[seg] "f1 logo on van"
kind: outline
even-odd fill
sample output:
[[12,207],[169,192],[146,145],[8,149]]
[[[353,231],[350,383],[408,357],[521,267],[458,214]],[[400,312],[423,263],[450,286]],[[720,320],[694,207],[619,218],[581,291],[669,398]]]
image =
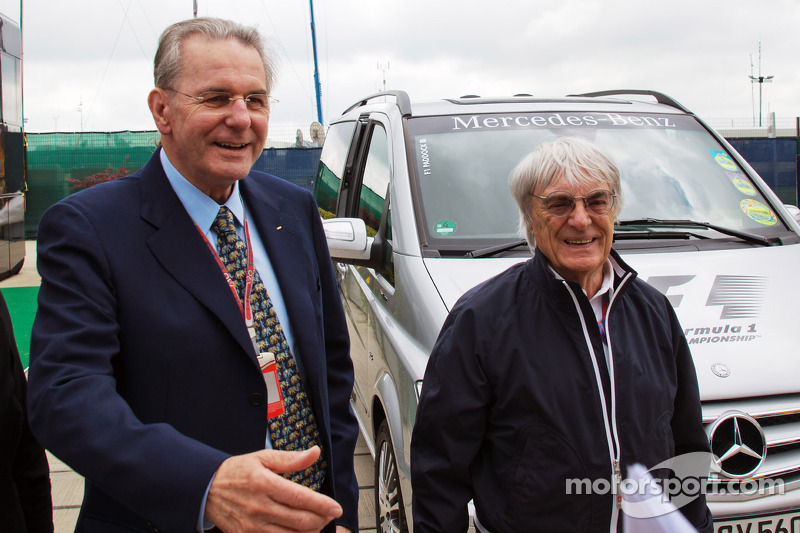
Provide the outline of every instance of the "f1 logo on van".
[[[712,286],[706,301],[706,306],[722,306],[720,319],[757,318],[760,314],[764,299],[767,286],[767,278],[762,276],[717,275]],[[678,275],[674,276],[652,276],[647,279],[648,283],[667,296],[674,308],[679,308],[684,294],[666,294],[670,288],[686,284],[697,276],[694,275]]]

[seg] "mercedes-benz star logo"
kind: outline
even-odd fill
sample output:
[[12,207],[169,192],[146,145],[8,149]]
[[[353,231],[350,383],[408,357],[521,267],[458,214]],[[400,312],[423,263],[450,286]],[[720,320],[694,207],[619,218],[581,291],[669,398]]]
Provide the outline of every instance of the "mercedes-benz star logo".
[[723,363],[719,362],[715,362],[711,367],[712,372],[717,376],[721,378],[725,378],[730,376],[730,371],[727,366]]
[[738,479],[747,478],[758,470],[766,458],[767,448],[765,436],[763,430],[756,420],[744,413],[736,411],[729,411],[720,416],[711,427],[709,439],[714,463],[719,469],[720,473],[729,478]]

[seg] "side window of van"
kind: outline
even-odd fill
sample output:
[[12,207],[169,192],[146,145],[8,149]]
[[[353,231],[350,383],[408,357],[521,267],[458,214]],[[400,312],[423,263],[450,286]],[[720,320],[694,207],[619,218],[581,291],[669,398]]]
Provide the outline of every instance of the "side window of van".
[[365,221],[368,235],[383,241],[383,263],[379,271],[389,282],[393,284],[393,272],[391,242],[391,219],[387,196],[391,174],[389,163],[389,151],[387,134],[384,128],[378,124],[374,124],[370,133],[368,149],[364,164],[358,203],[357,216]]
[[323,218],[328,218],[335,215],[346,162],[356,122],[345,122],[331,125],[326,136],[318,167],[314,193]]
[[386,132],[381,126],[375,125],[372,130],[370,138],[368,151],[364,165],[357,215],[366,222],[368,236],[375,236],[379,228],[390,177],[388,161],[388,145]]

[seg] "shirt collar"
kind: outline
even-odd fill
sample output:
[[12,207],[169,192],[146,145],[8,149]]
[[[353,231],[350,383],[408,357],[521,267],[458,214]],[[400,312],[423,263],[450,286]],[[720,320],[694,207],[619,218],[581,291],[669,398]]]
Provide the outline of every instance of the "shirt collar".
[[611,261],[607,259],[604,265],[603,270],[603,281],[600,288],[592,299],[602,296],[607,293],[610,295],[613,291],[614,278],[614,274]]
[[[603,280],[601,286],[592,298],[591,300],[601,297],[605,294],[609,293],[613,290],[614,278],[614,270],[611,261],[608,257],[603,266]],[[556,272],[549,263],[546,264],[557,280],[565,280],[562,276]]]
[[[197,226],[205,233],[210,230],[221,206],[191,183],[178,171],[170,161],[162,147],[160,154],[161,163],[170,184],[186,210]],[[239,191],[239,182],[236,181],[230,196],[224,205],[230,209],[238,225],[244,226],[244,206]]]

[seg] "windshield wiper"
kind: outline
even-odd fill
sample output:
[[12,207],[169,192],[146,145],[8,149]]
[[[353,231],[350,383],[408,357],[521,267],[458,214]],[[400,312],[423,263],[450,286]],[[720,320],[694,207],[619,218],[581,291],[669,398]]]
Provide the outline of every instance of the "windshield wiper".
[[614,235],[615,242],[619,240],[652,239],[656,240],[663,239],[676,239],[689,240],[693,238],[700,239],[709,239],[712,237],[689,231],[667,231],[639,230],[629,229],[623,230],[615,228]]
[[521,239],[519,240],[510,242],[503,244],[485,248],[474,250],[465,254],[466,257],[474,258],[487,257],[495,255],[503,252],[512,250],[515,248],[528,244],[526,240]]
[[667,220],[651,218],[643,218],[641,219],[635,219],[618,221],[616,225],[623,226],[633,226],[637,225],[654,226],[691,226],[708,228],[723,234],[739,238],[746,241],[766,246],[771,246],[774,244],[763,236],[756,234],[725,227],[705,222],[690,220]]

